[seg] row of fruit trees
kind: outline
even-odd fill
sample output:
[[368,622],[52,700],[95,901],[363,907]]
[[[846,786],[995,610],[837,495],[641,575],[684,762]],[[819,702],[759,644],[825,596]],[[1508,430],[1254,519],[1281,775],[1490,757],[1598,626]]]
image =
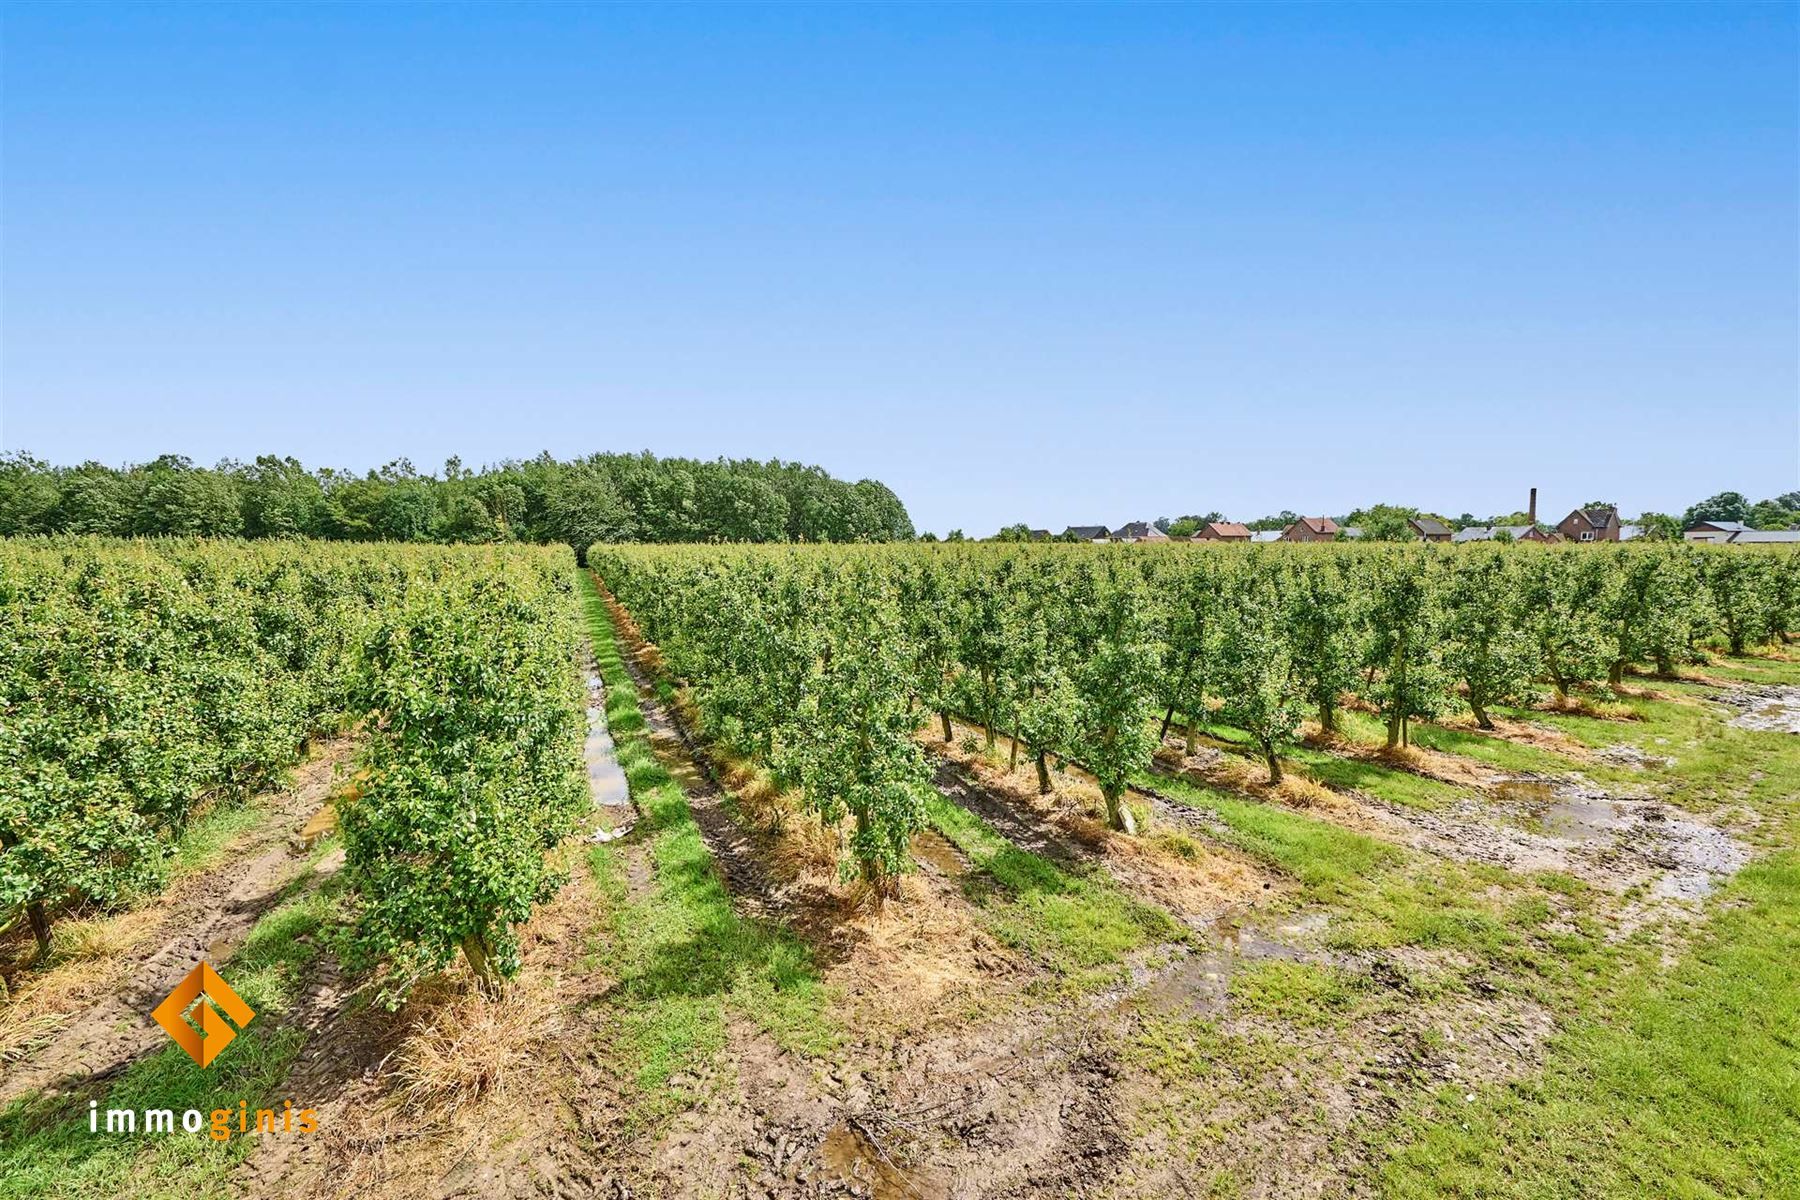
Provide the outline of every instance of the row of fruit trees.
[[126,902],[155,888],[184,826],[210,806],[239,802],[296,763],[311,736],[349,729],[358,740],[357,789],[338,798],[353,918],[345,947],[351,958],[384,967],[393,993],[462,952],[487,986],[517,970],[513,928],[556,884],[545,851],[575,829],[588,801],[583,764],[582,630],[567,549],[72,538],[0,542],[0,921],[27,920],[45,951],[56,912]]
[[923,826],[927,766],[916,733],[928,718],[949,741],[953,715],[1026,744],[1047,790],[1051,758],[1078,760],[1098,781],[1112,825],[1133,829],[1126,792],[1176,718],[1242,729],[1279,781],[1281,750],[1297,739],[1303,715],[1330,732],[1346,700],[1365,702],[1380,712],[1391,747],[1407,743],[1410,723],[1465,706],[1484,728],[1494,707],[1621,685],[1632,668],[1671,673],[1719,645],[1736,652],[1786,635],[1800,616],[1800,556],[1787,551],[1667,545],[1556,548],[1404,545],[1091,547],[1092,546],[592,546],[587,559],[693,697],[707,734],[763,764],[827,824],[848,823],[848,866],[879,882],[904,869],[909,837]]

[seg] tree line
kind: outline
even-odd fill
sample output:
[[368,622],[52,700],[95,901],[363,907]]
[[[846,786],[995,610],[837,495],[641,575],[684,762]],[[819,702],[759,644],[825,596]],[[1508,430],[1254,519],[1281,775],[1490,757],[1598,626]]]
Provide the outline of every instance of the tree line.
[[1587,546],[1304,545],[1115,547],[981,544],[840,548],[593,546],[589,560],[658,651],[674,679],[691,687],[706,732],[767,766],[829,824],[850,818],[849,858],[864,875],[880,881],[905,868],[907,840],[924,822],[920,791],[929,781],[916,734],[927,720],[948,741],[954,716],[1027,746],[1045,791],[1053,757],[1078,761],[1096,777],[1113,827],[1134,829],[1126,792],[1178,719],[1191,749],[1196,728],[1218,722],[1244,732],[1279,783],[1282,751],[1299,737],[1303,717],[1333,734],[1339,710],[1353,698],[1379,711],[1390,747],[1407,745],[1410,724],[1466,707],[1478,725],[1491,728],[1495,708],[1622,686],[1633,668],[1669,674],[1719,645],[1736,653],[1790,633],[1800,618],[1800,555],[1783,548],[1723,548],[1676,543]]
[[249,463],[227,461],[208,469],[174,454],[119,468],[92,462],[58,467],[21,453],[0,456],[0,536],[43,535],[308,537],[333,540],[462,543],[561,542],[581,553],[593,542],[841,542],[909,540],[914,534],[906,509],[892,491],[877,481],[843,482],[814,466],[779,461],[664,459],[645,454],[599,454],[561,462],[548,455],[471,470],[452,457],[440,476],[421,473],[404,458],[367,473],[307,468],[292,457],[261,456]]

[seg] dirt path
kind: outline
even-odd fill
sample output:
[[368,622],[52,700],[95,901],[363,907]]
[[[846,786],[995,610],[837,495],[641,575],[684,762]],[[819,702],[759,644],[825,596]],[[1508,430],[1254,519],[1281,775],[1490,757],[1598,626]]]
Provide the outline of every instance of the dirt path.
[[329,796],[336,768],[349,760],[351,740],[339,739],[321,745],[297,771],[294,785],[276,798],[262,824],[230,847],[217,866],[184,880],[157,903],[164,916],[155,935],[126,958],[128,985],[71,1018],[50,1041],[8,1069],[0,1087],[0,1106],[34,1090],[57,1091],[89,1079],[114,1075],[146,1053],[168,1043],[168,1037],[149,1017],[154,1006],[204,958],[216,962],[230,954],[260,916],[271,908],[287,885],[306,869],[296,834]]

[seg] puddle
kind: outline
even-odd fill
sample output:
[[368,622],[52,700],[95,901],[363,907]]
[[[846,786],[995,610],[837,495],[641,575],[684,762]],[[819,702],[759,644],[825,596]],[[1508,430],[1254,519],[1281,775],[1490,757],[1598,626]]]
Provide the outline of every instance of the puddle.
[[[1212,926],[1222,945],[1185,957],[1144,988],[1141,994],[1149,1002],[1164,1009],[1214,1015],[1224,1012],[1228,1004],[1230,979],[1241,962],[1276,959],[1300,962],[1317,960],[1320,955],[1267,934],[1246,923],[1246,913],[1234,909],[1218,919]],[[1314,935],[1327,927],[1329,914],[1315,913],[1301,916],[1275,929],[1276,934],[1297,938]]]
[[584,745],[584,753],[593,804],[598,807],[630,807],[631,799],[625,775],[617,760],[615,746],[605,719],[603,682],[591,669],[586,675],[588,732]]
[[1576,777],[1561,779],[1518,778],[1500,782],[1491,789],[1494,799],[1513,807],[1512,818],[1527,832],[1573,852],[1564,867],[1577,868],[1595,881],[1623,887],[1636,878],[1649,883],[1653,897],[1700,901],[1720,882],[1734,874],[1749,860],[1750,849],[1722,830],[1692,818],[1653,799],[1610,796],[1587,781]]
[[953,844],[934,830],[925,830],[915,835],[909,846],[909,852],[914,860],[935,870],[946,877],[955,878],[968,874],[970,867]]
[[853,1123],[847,1122],[831,1129],[818,1150],[824,1176],[876,1200],[933,1200],[946,1194],[946,1189],[920,1175],[902,1170],[889,1159]]
[[1757,731],[1800,733],[1800,686],[1748,686],[1726,690],[1715,698],[1741,711],[1728,723],[1735,727]]
[[1492,789],[1494,795],[1500,800],[1528,805],[1539,805],[1548,803],[1554,798],[1555,788],[1551,781],[1520,778],[1505,780],[1494,785]]
[[1529,824],[1545,835],[1579,843],[1589,843],[1605,840],[1631,825],[1631,813],[1625,804],[1605,799],[1578,796],[1551,799],[1530,806],[1527,819]]

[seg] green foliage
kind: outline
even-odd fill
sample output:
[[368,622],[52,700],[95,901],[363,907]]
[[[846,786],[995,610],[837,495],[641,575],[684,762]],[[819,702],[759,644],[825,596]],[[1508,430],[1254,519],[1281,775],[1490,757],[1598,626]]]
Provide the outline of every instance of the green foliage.
[[1441,712],[1447,700],[1449,677],[1443,666],[1441,582],[1438,576],[1439,556],[1422,548],[1405,550],[1375,559],[1369,583],[1370,590],[1368,662],[1374,673],[1368,691],[1387,720],[1389,746],[1406,744],[1408,722],[1415,717],[1432,717]]
[[371,774],[359,797],[338,807],[349,878],[362,895],[355,946],[364,958],[391,960],[402,983],[444,966],[460,947],[479,978],[490,984],[517,973],[517,946],[511,932],[560,881],[546,866],[545,851],[572,832],[589,803],[581,750],[585,730],[578,668],[580,629],[566,557],[556,554],[498,550],[441,558],[413,579],[365,640],[354,707],[372,716],[360,762]]
[[365,548],[306,542],[113,541],[71,538],[0,543],[0,881],[0,913],[25,908],[39,930],[66,900],[115,904],[160,882],[190,815],[204,803],[215,814],[293,764],[309,735],[365,717],[363,797],[343,808],[349,877],[366,885],[360,915],[364,949],[413,963],[440,963],[465,935],[487,937],[504,974],[509,923],[521,920],[541,888],[543,848],[566,829],[580,790],[581,704],[567,554],[533,549]]
[[547,456],[470,471],[452,457],[440,477],[422,474],[405,458],[361,475],[326,468],[310,472],[292,457],[260,456],[251,465],[227,461],[208,469],[171,454],[146,464],[114,468],[91,462],[69,469],[16,453],[0,457],[0,536],[54,534],[305,537],[339,540],[475,543],[522,541],[567,544],[579,552],[594,541],[910,541],[914,530],[904,507],[890,489],[875,481],[843,482],[814,467],[777,461],[661,459],[651,455],[598,454],[562,463]]
[[1267,567],[1246,572],[1230,599],[1227,618],[1223,621],[1219,653],[1218,683],[1223,702],[1218,714],[1226,721],[1250,734],[1268,763],[1272,783],[1281,781],[1278,750],[1292,740],[1299,724],[1292,658],[1286,625],[1289,619]]
[[[593,547],[594,564],[663,655],[674,678],[691,684],[707,729],[797,781],[847,794],[848,781],[827,779],[820,764],[848,753],[871,755],[873,779],[910,778],[913,767],[877,748],[895,729],[882,715],[848,746],[824,717],[852,693],[885,714],[899,701],[947,742],[957,715],[1024,742],[1047,790],[1051,757],[1072,758],[1095,773],[1116,824],[1132,821],[1121,801],[1127,779],[1141,770],[1179,712],[1191,733],[1215,712],[1278,764],[1302,704],[1332,725],[1346,695],[1378,704],[1394,744],[1410,739],[1410,721],[1445,711],[1460,683],[1480,721],[1489,706],[1523,699],[1543,677],[1566,695],[1644,660],[1671,671],[1717,634],[1749,645],[1792,627],[1800,601],[1800,557],[1781,547],[1705,547],[1678,543],[1568,546],[1186,545],[1156,547],[964,543],[899,547]],[[1388,768],[1317,754],[1317,773],[1378,773]],[[1418,804],[1442,803],[1439,786],[1415,777]],[[846,628],[881,646],[879,653],[844,642]],[[1315,767],[1301,746],[1287,754]]]
[[1417,533],[1410,524],[1411,519],[1420,515],[1419,509],[1386,504],[1377,504],[1367,509],[1354,512],[1343,523],[1361,529],[1363,540],[1386,542],[1406,542],[1418,540]]
[[1487,709],[1495,705],[1514,701],[1528,692],[1539,665],[1538,646],[1524,626],[1519,609],[1522,569],[1516,555],[1504,549],[1478,546],[1468,547],[1447,581],[1445,593],[1445,665],[1452,677],[1465,685],[1468,704],[1482,729],[1493,728]]
[[1731,521],[1748,522],[1752,506],[1743,494],[1727,490],[1691,506],[1685,511],[1682,521],[1684,528],[1703,521]]

